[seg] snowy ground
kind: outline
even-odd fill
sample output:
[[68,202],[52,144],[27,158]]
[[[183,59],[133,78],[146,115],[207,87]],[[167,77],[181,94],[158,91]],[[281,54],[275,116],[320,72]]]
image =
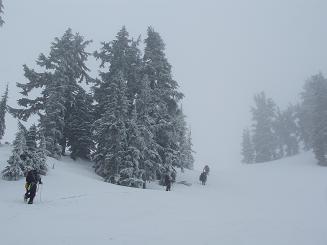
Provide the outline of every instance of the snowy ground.
[[[56,166],[43,179],[44,184],[39,192],[34,205],[23,204],[24,180],[9,182],[0,179],[0,242],[5,245],[56,245],[67,244],[71,245],[126,244],[153,245],[193,244],[252,245],[327,245],[327,228],[327,168],[316,166],[311,154],[307,153],[299,156],[271,163],[251,165],[241,165],[227,169],[212,169],[206,186],[201,186],[198,182],[198,171],[189,171],[179,177],[179,180],[186,180],[192,183],[190,187],[180,184],[175,184],[170,192],[164,192],[162,188],[151,184],[152,189],[145,190],[122,187],[105,183],[93,173],[87,162],[74,162],[66,158],[59,162],[49,158],[48,164]],[[9,146],[0,146],[0,171],[4,168],[10,153]]]

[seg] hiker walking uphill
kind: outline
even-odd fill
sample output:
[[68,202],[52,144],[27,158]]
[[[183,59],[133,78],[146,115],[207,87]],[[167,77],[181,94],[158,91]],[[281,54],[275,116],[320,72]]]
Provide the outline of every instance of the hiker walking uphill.
[[35,198],[37,188],[37,184],[42,184],[41,178],[37,170],[29,170],[26,176],[26,182],[25,186],[26,192],[24,196],[24,200],[26,203],[29,198],[28,204],[33,204],[34,196]]
[[203,171],[200,175],[199,179],[203,186],[204,184],[205,186],[207,179],[208,174],[209,176],[210,169],[208,165],[205,165],[203,169]]
[[205,186],[207,179],[207,174],[204,170],[200,175],[199,179],[203,186],[204,184]]

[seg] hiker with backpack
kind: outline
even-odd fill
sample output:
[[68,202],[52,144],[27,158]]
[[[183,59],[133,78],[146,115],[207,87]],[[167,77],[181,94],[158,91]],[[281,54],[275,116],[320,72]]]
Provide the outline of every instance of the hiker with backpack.
[[204,170],[200,175],[199,180],[201,181],[202,185],[205,185],[207,180],[207,174]]
[[41,180],[41,178],[37,170],[33,169],[32,169],[30,170],[29,170],[26,176],[26,182],[25,186],[26,192],[24,196],[24,200],[26,203],[28,199],[28,204],[33,204],[33,201],[36,194],[38,184],[43,184]]

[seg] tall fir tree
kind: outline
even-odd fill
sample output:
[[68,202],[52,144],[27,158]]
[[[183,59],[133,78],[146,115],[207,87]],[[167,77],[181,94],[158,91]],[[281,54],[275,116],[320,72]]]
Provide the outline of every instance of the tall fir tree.
[[302,93],[302,114],[300,118],[300,124],[305,125],[306,129],[300,132],[307,132],[307,135],[302,135],[302,139],[307,137],[307,145],[311,146],[319,165],[327,166],[326,152],[327,154],[327,123],[326,125],[327,117],[327,81],[325,77],[320,73],[313,76],[305,83],[304,90]]
[[[18,104],[26,108],[22,109],[11,109],[12,113],[21,119],[26,120],[33,114],[40,114],[40,121],[47,143],[47,149],[52,156],[58,157],[65,153],[68,140],[67,132],[71,130],[68,126],[67,119],[70,112],[75,110],[73,107],[76,96],[82,88],[78,83],[94,81],[88,75],[89,70],[86,65],[89,54],[85,50],[91,41],[85,41],[83,37],[78,34],[73,34],[69,28],[61,38],[56,38],[52,45],[48,56],[41,54],[36,62],[45,71],[39,72],[24,66],[25,76],[29,81],[25,84],[19,83],[16,85],[22,89],[22,94],[26,97],[19,100]],[[26,98],[32,90],[37,88],[41,88],[41,96],[33,99]]]
[[140,51],[138,47],[139,43],[139,40],[135,41],[129,38],[129,34],[124,25],[121,30],[116,34],[116,39],[110,42],[103,42],[100,51],[95,51],[94,56],[101,61],[100,68],[105,68],[105,72],[100,72],[101,79],[97,81],[96,86],[94,86],[95,95],[95,99],[98,103],[96,114],[97,120],[105,111],[104,105],[106,102],[106,97],[105,92],[110,84],[112,77],[120,73],[126,82],[127,91],[126,92],[126,96],[129,103],[129,110],[131,111],[133,106],[133,102],[137,93],[139,92],[140,73],[142,62],[140,55]]
[[183,97],[182,93],[178,91],[178,83],[172,78],[171,67],[165,55],[165,46],[163,41],[159,34],[150,26],[147,31],[147,37],[145,40],[145,49],[143,59],[144,66],[143,71],[143,76],[147,75],[152,92],[154,96],[154,102],[156,111],[153,112],[152,116],[156,126],[155,133],[155,140],[158,146],[157,150],[162,160],[163,164],[159,174],[163,175],[164,171],[171,171],[172,167],[177,165],[180,160],[179,155],[178,143],[174,134],[176,130],[174,127],[174,121],[178,114],[179,109],[178,104]]
[[131,118],[127,122],[126,126],[127,130],[126,139],[127,146],[125,151],[124,164],[120,171],[120,179],[119,184],[132,187],[142,187],[145,180],[144,177],[145,172],[144,169],[141,169],[141,161],[145,159],[143,159],[143,153],[145,146],[144,140],[141,136],[139,128],[137,124],[137,118],[136,107],[133,108]]
[[254,147],[252,141],[251,134],[249,129],[245,129],[243,130],[242,143],[242,155],[243,157],[242,162],[245,163],[253,163],[255,159],[255,154]]
[[8,84],[5,91],[5,92],[0,102],[0,140],[2,139],[5,133],[6,126],[5,121],[5,117],[7,110],[8,92]]
[[122,72],[119,72],[112,76],[109,85],[106,90],[106,98],[105,96],[106,103],[104,104],[105,112],[94,124],[95,140],[97,147],[93,156],[95,163],[95,171],[107,181],[113,183],[119,183],[120,179],[120,172],[125,166],[124,158],[127,145],[127,132],[126,123],[128,119],[127,115],[128,113],[128,101],[126,95],[126,83]]
[[273,126],[276,110],[276,106],[272,99],[266,98],[264,91],[254,96],[255,105],[252,109],[252,117],[254,122],[253,127],[253,143],[255,151],[255,162],[264,162],[274,160],[278,158],[277,151],[277,141],[276,136],[274,132]]
[[155,115],[157,112],[156,104],[154,103],[155,99],[150,86],[149,80],[146,74],[140,82],[140,92],[137,96],[135,103],[135,107],[137,115],[137,123],[139,130],[140,136],[144,143],[144,147],[142,150],[142,155],[143,159],[141,159],[140,167],[144,172],[144,179],[147,181],[151,181],[156,180],[160,167],[162,163],[162,159],[158,152],[159,146],[155,140],[156,125],[155,124]]

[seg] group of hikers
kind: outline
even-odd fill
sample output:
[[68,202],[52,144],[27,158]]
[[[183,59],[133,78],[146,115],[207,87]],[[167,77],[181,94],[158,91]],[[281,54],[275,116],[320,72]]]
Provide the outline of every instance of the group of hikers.
[[[25,189],[26,191],[24,197],[24,201],[28,203],[29,204],[33,204],[33,201],[36,195],[38,184],[43,184],[40,175],[38,171],[34,169],[29,169],[26,176],[26,180]],[[175,173],[170,174],[168,172],[164,177],[164,184],[166,187],[166,191],[171,191],[172,182],[175,181],[176,175]],[[205,186],[207,179],[207,177],[209,174],[210,169],[208,165],[205,165],[204,169],[200,175],[199,179],[203,186],[204,184]]]
[[[164,184],[166,187],[166,191],[171,191],[172,182],[175,180],[174,176],[170,176],[172,175],[168,173],[164,175]],[[202,172],[199,177],[199,179],[202,185],[205,185],[207,181],[207,176],[209,175],[210,169],[208,165],[205,165],[205,166]]]

